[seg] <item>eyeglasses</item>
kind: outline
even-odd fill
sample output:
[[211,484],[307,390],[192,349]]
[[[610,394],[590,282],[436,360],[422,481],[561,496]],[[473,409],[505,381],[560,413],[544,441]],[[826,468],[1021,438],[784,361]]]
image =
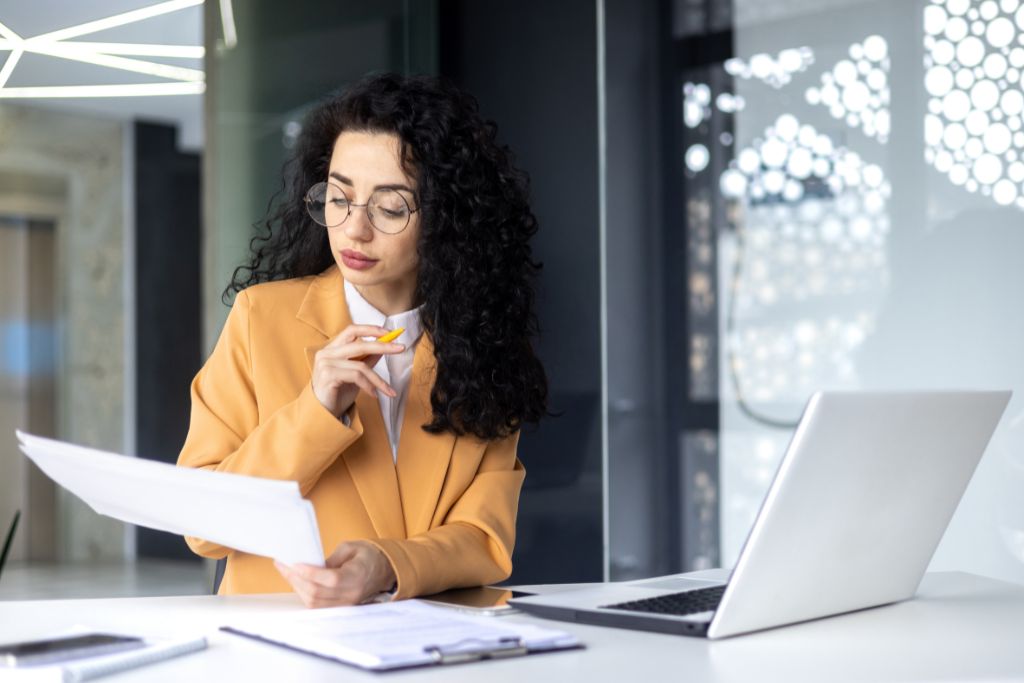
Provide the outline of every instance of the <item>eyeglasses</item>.
[[419,208],[411,208],[407,200],[400,191],[392,189],[377,189],[365,204],[357,204],[352,201],[341,187],[332,183],[322,182],[314,185],[307,192],[304,199],[307,211],[312,219],[320,225],[331,228],[341,225],[349,218],[353,207],[363,207],[372,226],[384,234],[396,234],[402,232],[409,224],[411,215]]

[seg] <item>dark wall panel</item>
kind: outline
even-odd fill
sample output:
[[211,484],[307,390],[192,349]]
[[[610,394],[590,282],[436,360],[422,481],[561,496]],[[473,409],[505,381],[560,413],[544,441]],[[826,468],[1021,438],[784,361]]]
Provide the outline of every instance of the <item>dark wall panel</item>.
[[539,350],[551,383],[551,410],[560,416],[547,419],[536,430],[524,429],[518,452],[528,471],[520,506],[513,582],[594,581],[603,577],[600,412],[600,340],[596,14],[593,0],[501,2],[497,0],[446,0],[440,4],[440,72],[477,97],[484,115],[498,122],[499,139],[515,151],[518,164],[532,176],[532,204],[541,226],[534,243],[535,254],[544,264],[538,308],[542,331]]
[[[188,430],[190,407],[189,384],[200,366],[200,157],[178,151],[175,128],[157,124],[135,123],[135,210],[136,384],[136,449],[139,456],[170,463],[175,462]],[[138,557],[196,559],[180,536],[139,528],[137,532]]]

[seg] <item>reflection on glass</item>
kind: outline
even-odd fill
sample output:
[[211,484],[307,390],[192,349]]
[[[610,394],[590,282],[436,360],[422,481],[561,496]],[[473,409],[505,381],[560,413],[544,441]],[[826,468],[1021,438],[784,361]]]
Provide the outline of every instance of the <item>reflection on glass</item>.
[[814,61],[814,52],[808,47],[804,47],[785,49],[781,51],[774,57],[765,53],[758,53],[753,55],[747,60],[734,58],[724,61],[724,67],[727,73],[735,77],[747,80],[752,78],[757,79],[775,88],[780,88],[786,85],[791,81],[794,74],[805,71]]
[[954,184],[992,198],[996,204],[1024,206],[1021,188],[1024,181],[1024,167],[1018,151],[1024,144],[1023,126],[1024,96],[1021,91],[1021,70],[1024,65],[1024,40],[1019,29],[1024,29],[1024,8],[1015,0],[972,2],[961,0],[931,0],[923,10],[925,86],[928,96],[928,111],[924,118],[925,159]]
[[891,126],[889,109],[890,95],[888,76],[890,65],[887,42],[881,36],[871,35],[861,43],[855,43],[849,47],[849,59],[839,60],[830,70],[821,76],[821,86],[808,88],[804,96],[809,104],[826,106],[833,118],[844,120],[852,128],[860,127],[866,135],[884,143],[888,140]]
[[[825,7],[810,0],[786,3],[786,30],[751,19],[737,24],[734,42],[739,56],[808,44],[819,64],[780,88],[756,79],[738,79],[729,93],[744,100],[746,106],[732,115],[736,152],[719,171],[718,190],[733,206],[734,224],[717,224],[721,303],[720,468],[722,563],[734,562],[806,398],[818,389],[1014,388],[1017,392],[933,560],[933,570],[963,570],[1024,581],[1024,520],[1019,502],[1022,479],[1024,318],[1017,314],[1024,275],[1019,259],[1024,250],[1019,208],[1024,207],[1024,4],[1019,0],[927,0],[872,5],[872,16],[859,7]],[[741,0],[737,16],[784,4]],[[711,169],[724,149],[709,144]]]
[[[741,204],[746,219],[738,225],[731,251],[734,261],[725,336],[728,370],[734,376],[733,387],[739,400],[774,401],[783,398],[797,402],[822,384],[833,386],[855,386],[852,353],[873,328],[874,308],[884,294],[888,279],[886,239],[890,226],[885,204],[892,190],[879,165],[864,162],[858,154],[844,147],[835,147],[831,139],[786,113],[741,151],[720,178],[721,192]],[[806,305],[820,306],[824,301],[828,315],[815,315]]]
[[685,536],[690,542],[689,548],[684,548],[683,566],[690,570],[708,569],[720,566],[718,536],[719,512],[718,463],[719,440],[716,432],[709,430],[686,431],[682,437],[682,473],[685,480],[681,489],[690,493],[683,515],[683,524],[686,528]]

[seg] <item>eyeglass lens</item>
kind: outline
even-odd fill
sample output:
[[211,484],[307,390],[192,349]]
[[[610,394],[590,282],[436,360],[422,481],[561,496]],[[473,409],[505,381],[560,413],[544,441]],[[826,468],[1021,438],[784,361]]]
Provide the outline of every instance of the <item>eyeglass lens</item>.
[[[361,206],[353,203],[342,188],[332,183],[318,183],[311,188],[306,196],[306,204],[308,213],[317,223],[326,227],[336,227],[345,222],[354,208]],[[398,190],[380,189],[371,195],[365,207],[369,220],[374,227],[384,233],[400,233],[407,225],[410,219],[411,210],[405,197]]]

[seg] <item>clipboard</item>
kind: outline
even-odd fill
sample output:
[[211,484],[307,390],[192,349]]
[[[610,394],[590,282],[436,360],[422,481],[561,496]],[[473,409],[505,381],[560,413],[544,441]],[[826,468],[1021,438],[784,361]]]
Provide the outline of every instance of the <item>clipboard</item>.
[[222,626],[222,631],[371,671],[383,671],[501,659],[584,647],[576,637],[566,632],[530,623],[462,614],[416,600],[302,611],[285,615],[277,614]]

